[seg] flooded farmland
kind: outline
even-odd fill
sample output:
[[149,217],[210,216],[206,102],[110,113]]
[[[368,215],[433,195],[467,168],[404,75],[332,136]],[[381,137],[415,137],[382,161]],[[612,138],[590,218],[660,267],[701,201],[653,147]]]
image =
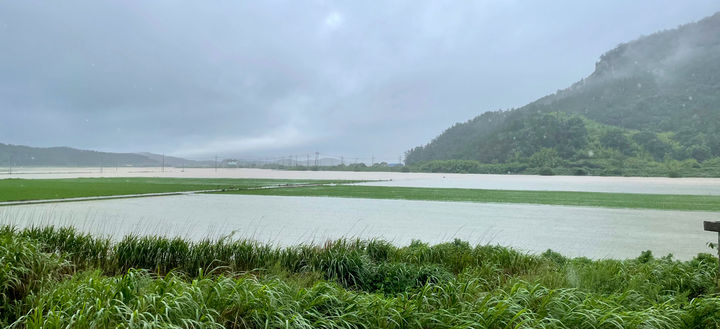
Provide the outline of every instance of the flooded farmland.
[[[343,237],[370,239],[381,238],[403,246],[415,239],[430,243],[439,243],[458,238],[475,243],[505,245],[536,253],[552,249],[569,256],[584,256],[594,258],[631,258],[648,249],[659,255],[673,254],[680,259],[688,259],[700,252],[712,252],[706,244],[717,239],[713,233],[702,232],[702,220],[720,220],[720,213],[514,204],[355,199],[339,198],[230,195],[188,195],[0,207],[0,223],[22,225],[71,225],[92,233],[118,237],[128,234],[162,234],[187,237],[195,240],[231,234],[236,238],[246,238],[282,245],[313,242],[318,243]],[[173,168],[20,168],[1,177],[11,178],[138,177],[325,179],[369,180],[365,185],[420,187],[612,192],[630,193],[720,195],[720,179],[691,178],[593,177],[365,172],[321,171],[289,171],[254,169]]]
[[167,177],[190,178],[263,178],[286,179],[373,180],[379,181],[363,184],[390,186],[487,189],[520,190],[578,191],[624,193],[669,194],[720,195],[720,178],[689,178],[566,176],[504,175],[466,174],[384,172],[314,171],[297,171],[239,168],[220,168],[216,170],[212,168],[158,168],[115,167],[106,168],[17,168],[9,175],[5,167],[0,173],[0,178],[24,178],[33,179],[91,177]]
[[405,245],[416,239],[433,244],[458,238],[477,244],[498,244],[536,253],[551,249],[569,256],[584,256],[594,258],[635,258],[644,250],[651,250],[657,255],[673,254],[679,259],[688,259],[700,252],[713,252],[705,244],[716,239],[714,234],[702,231],[702,220],[720,217],[719,213],[620,209],[536,205],[331,198],[230,195],[200,195],[174,196],[0,207],[0,223],[22,226],[35,225],[71,225],[90,233],[120,237],[127,234],[156,234],[187,237],[194,240],[231,234],[236,238],[247,238],[279,245],[289,245],[312,242],[318,243],[343,237],[356,238],[382,238],[399,245]]

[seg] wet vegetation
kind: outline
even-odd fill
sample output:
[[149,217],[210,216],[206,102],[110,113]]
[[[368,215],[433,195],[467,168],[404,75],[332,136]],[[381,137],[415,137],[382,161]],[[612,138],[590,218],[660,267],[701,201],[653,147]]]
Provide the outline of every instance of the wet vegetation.
[[[720,13],[694,23],[685,25],[673,30],[664,31],[623,44],[601,56],[593,74],[569,87],[517,109],[484,113],[466,122],[454,125],[426,145],[414,148],[407,153],[406,165],[421,171],[489,173],[513,173],[636,176],[719,176],[720,171],[720,95],[716,92],[720,84]],[[449,160],[464,160],[472,162],[453,162]]]
[[354,181],[313,180],[250,179],[207,178],[83,178],[61,179],[0,179],[0,201],[11,201],[49,199],[119,195],[207,190],[222,189],[241,189],[256,188],[266,186],[306,184],[324,184]]
[[39,227],[24,229],[3,226],[0,230],[0,325],[16,328],[85,328],[126,327],[201,328],[709,328],[720,326],[720,300],[717,283],[717,260],[709,254],[701,254],[689,261],[674,260],[670,255],[658,259],[648,252],[627,260],[593,260],[582,258],[567,258],[551,250],[539,255],[526,254],[509,248],[485,245],[472,246],[460,240],[432,246],[417,241],[407,246],[397,247],[385,241],[338,240],[319,245],[280,247],[229,238],[192,242],[180,239],[151,236],[128,236],[118,241],[87,235],[68,228]]
[[325,185],[303,187],[228,191],[223,193],[262,195],[335,197],[440,201],[483,202],[512,203],[585,206],[620,208],[654,209],[669,210],[706,211],[720,211],[720,196],[706,195],[677,195],[655,194],[617,193],[589,192],[552,191],[527,191],[472,189],[454,188],[429,188],[351,185]]

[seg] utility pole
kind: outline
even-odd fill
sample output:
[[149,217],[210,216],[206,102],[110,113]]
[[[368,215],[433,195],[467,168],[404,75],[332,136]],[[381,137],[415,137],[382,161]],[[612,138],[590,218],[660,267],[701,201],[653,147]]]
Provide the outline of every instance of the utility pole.
[[340,158],[341,165],[344,165],[344,158],[342,155]]
[[374,160],[375,162],[374,158],[375,160],[374,153],[371,157],[371,166],[375,165],[374,164]]
[[317,168],[319,163],[319,152],[316,151],[315,154],[315,168]]
[[163,152],[162,157],[162,163],[161,172],[164,172],[165,162],[165,155]]

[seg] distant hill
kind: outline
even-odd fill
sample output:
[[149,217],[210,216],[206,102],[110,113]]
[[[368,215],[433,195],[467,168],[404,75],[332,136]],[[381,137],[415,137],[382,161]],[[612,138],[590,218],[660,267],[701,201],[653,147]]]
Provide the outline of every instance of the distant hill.
[[[4,167],[37,166],[52,166],[71,167],[128,166],[141,167],[162,166],[164,156],[150,153],[114,153],[82,150],[66,147],[59,147],[41,148],[17,145],[0,144],[0,166]],[[165,166],[184,166],[193,167],[211,166],[213,161],[197,161],[165,156]]]
[[[569,87],[514,110],[487,112],[466,122],[454,125],[426,145],[417,147],[406,153],[406,164],[418,166],[437,160],[472,160],[484,164],[493,164],[502,172],[509,171],[532,172],[547,168],[570,169],[578,169],[577,173],[606,174],[641,174],[641,167],[649,167],[696,166],[691,160],[701,163],[720,156],[720,12],[700,21],[650,35],[622,44],[602,55],[592,74]],[[513,163],[511,167],[496,166]]]

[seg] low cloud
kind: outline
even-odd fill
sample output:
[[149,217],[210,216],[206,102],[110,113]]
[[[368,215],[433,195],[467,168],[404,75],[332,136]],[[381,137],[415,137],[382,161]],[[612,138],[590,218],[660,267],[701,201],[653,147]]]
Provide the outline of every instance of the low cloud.
[[455,122],[464,121],[485,111],[520,106],[570,84],[591,73],[598,56],[623,41],[705,17],[720,9],[718,1],[637,0],[625,4],[597,0],[524,2],[510,1],[396,1],[384,4],[360,2],[260,2],[182,3],[166,0],[144,2],[77,0],[54,2],[27,0],[0,2],[0,115],[0,142],[38,146],[67,146],[108,151],[170,153],[198,158],[215,156],[242,157],[300,154],[316,151],[354,156],[386,155],[389,160],[413,147],[425,143]]

